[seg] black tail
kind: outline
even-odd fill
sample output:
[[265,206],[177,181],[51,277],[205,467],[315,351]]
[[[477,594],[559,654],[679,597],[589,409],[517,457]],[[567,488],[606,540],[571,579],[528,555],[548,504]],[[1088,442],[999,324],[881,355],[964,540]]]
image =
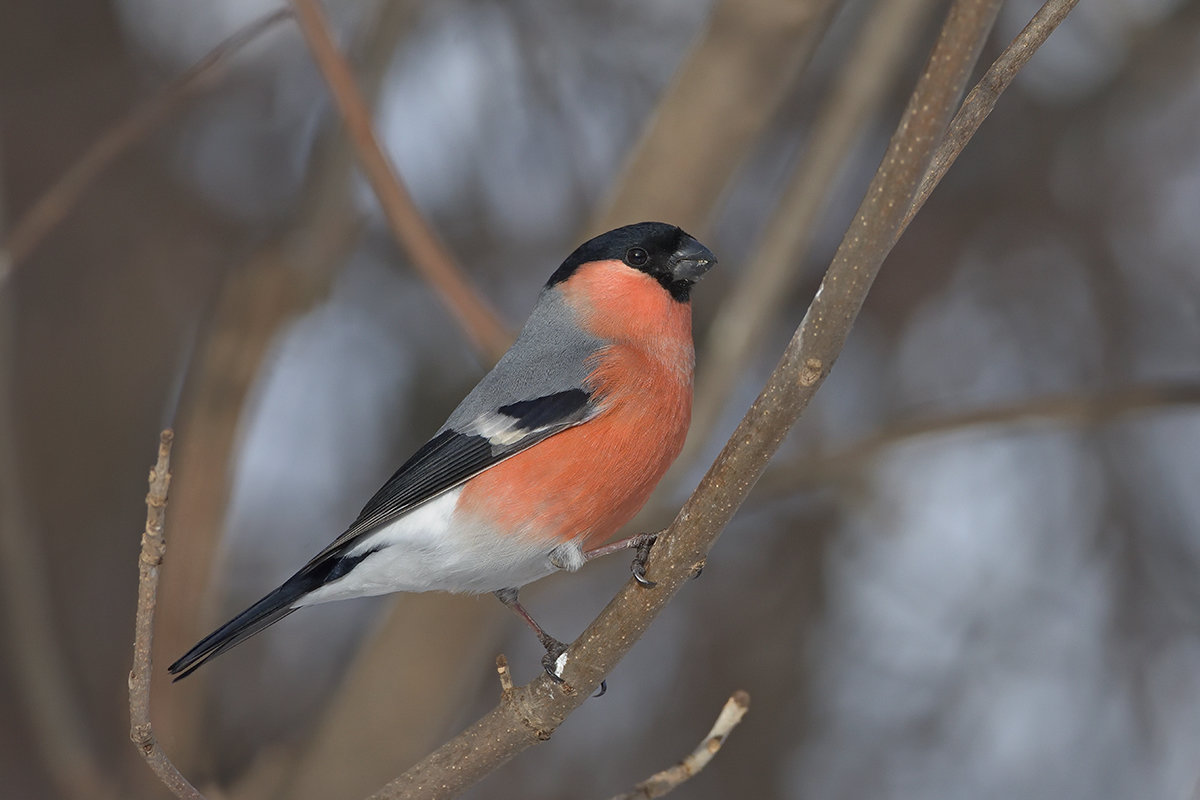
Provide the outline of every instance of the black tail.
[[292,604],[302,596],[315,588],[310,577],[298,574],[225,624],[204,638],[183,656],[168,667],[169,674],[175,675],[176,681],[186,677],[206,662],[273,624],[294,611]]
[[167,669],[177,681],[190,674],[206,662],[270,626],[296,610],[292,605],[300,598],[319,587],[344,577],[357,565],[378,549],[372,548],[354,555],[345,555],[343,549],[333,549],[321,553],[279,587],[206,637]]

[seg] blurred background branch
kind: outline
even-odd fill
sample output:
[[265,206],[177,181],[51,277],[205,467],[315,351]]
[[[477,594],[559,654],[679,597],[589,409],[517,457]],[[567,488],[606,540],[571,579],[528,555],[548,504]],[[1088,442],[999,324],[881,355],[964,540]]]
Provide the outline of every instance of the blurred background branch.
[[513,338],[488,302],[475,291],[443,243],[424,219],[394,168],[389,162],[374,132],[369,112],[348,66],[336,48],[318,0],[291,0],[304,35],[335,99],[359,161],[397,239],[406,249],[413,263],[433,286],[486,360],[493,364],[507,350]]
[[69,169],[63,173],[11,227],[0,251],[0,290],[5,285],[12,269],[26,259],[39,242],[55,228],[76,204],[80,196],[112,162],[140,142],[177,112],[180,106],[193,96],[216,85],[222,69],[236,52],[291,16],[289,11],[281,10],[269,14],[234,33],[156,95],[142,104],[96,139]]
[[[705,239],[711,218],[732,176],[811,59],[839,3],[833,0],[717,0],[702,32],[659,101],[601,211],[589,228],[591,236],[624,224],[650,219],[667,220]],[[688,176],[688,189],[681,190],[680,179]]]
[[[117,797],[115,786],[102,767],[92,740],[93,735],[57,631],[43,542],[31,520],[18,451],[14,446],[19,432],[15,380],[17,355],[13,294],[0,290],[0,438],[8,444],[0,447],[0,590],[13,684],[18,687],[29,737],[59,796],[72,800]],[[57,488],[58,493],[69,494],[69,486]]]
[[919,437],[958,432],[979,426],[1045,424],[1058,426],[1093,427],[1111,423],[1126,415],[1144,412],[1161,412],[1176,406],[1193,406],[1200,403],[1200,383],[1155,383],[1113,389],[1094,395],[1066,394],[1032,399],[1005,407],[993,407],[932,418],[903,421],[882,428],[872,436],[834,453],[807,452],[791,461],[777,463],[770,468],[754,492],[758,500],[790,497],[803,486],[847,480],[867,469],[887,449]]

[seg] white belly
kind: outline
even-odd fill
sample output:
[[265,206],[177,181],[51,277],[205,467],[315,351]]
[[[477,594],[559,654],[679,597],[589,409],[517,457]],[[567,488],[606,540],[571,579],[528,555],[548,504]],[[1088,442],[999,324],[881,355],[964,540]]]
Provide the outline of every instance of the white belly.
[[[483,523],[454,514],[461,488],[443,494],[388,525],[364,537],[347,555],[375,550],[341,578],[310,592],[295,603],[297,607],[344,599],[402,591],[412,592],[434,590],[464,593],[480,593],[522,586],[557,570],[549,557],[557,542],[495,533]],[[568,558],[567,562],[581,562],[582,558]],[[566,548],[578,552],[577,545]],[[556,561],[563,562],[561,552]]]

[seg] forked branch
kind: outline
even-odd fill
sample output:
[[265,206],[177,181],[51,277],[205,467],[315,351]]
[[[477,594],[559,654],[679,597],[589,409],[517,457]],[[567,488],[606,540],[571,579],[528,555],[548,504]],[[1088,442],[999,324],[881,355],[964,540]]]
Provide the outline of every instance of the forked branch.
[[1047,0],[1025,27],[993,63],[965,99],[937,150],[905,218],[904,227],[908,225],[981,125],[994,108],[999,97],[1029,60],[1080,0]]

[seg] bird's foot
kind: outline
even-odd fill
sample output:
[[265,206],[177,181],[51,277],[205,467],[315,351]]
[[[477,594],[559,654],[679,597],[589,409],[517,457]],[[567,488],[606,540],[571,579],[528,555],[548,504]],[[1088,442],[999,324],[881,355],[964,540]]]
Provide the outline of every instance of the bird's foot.
[[[531,628],[546,651],[541,664],[547,674],[554,682],[563,683],[562,674],[566,666],[568,646],[547,633],[529,614],[520,603],[518,589],[514,588],[505,588],[493,592],[497,598],[521,617]],[[606,693],[606,682],[602,681],[597,697]]]
[[592,549],[583,552],[584,561],[588,561],[617,552],[631,549],[635,550],[635,557],[631,565],[631,570],[634,577],[641,586],[652,589],[657,583],[647,578],[645,572],[650,550],[658,537],[659,533],[643,533]]
[[[550,679],[558,683],[563,683],[562,673],[566,666],[568,645],[546,635],[542,640],[542,644],[546,649],[546,653],[542,659],[543,668]],[[593,697],[603,696],[607,690],[606,681],[602,680],[598,691]]]
[[636,581],[645,588],[654,588],[658,583],[647,578],[645,572],[646,567],[651,548],[656,541],[658,534],[643,534],[633,537],[632,543],[635,550],[635,556],[631,564],[631,571]]
[[562,673],[567,661],[567,645],[548,635],[540,638],[546,651],[541,663],[548,676],[554,681],[559,683],[563,682]]

